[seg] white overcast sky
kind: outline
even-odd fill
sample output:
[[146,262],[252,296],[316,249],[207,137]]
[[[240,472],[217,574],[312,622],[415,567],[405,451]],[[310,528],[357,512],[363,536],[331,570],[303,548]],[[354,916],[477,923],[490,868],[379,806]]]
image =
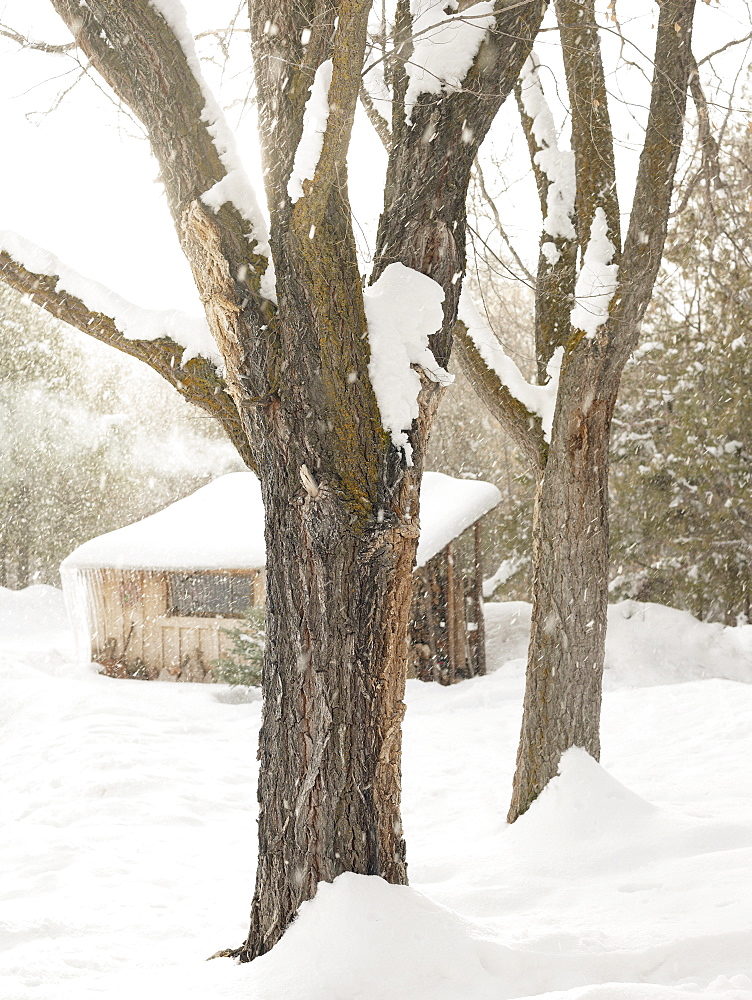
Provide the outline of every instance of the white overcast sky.
[[[88,81],[81,84],[51,113],[46,113],[72,78],[73,63],[65,57],[24,51],[0,38],[0,133],[4,150],[0,162],[0,229],[11,229],[49,249],[87,275],[97,279],[144,306],[196,310],[198,306],[188,270],[181,258],[147,141],[137,137],[138,128],[115,109],[111,100]],[[385,155],[366,122],[357,123],[351,167],[352,200],[357,221],[368,234],[379,211]],[[639,143],[647,87],[639,71],[624,72],[610,76],[610,86],[626,100],[620,111],[612,99],[611,110],[621,143],[622,204],[628,206],[635,159],[628,151]],[[748,4],[740,0],[723,3],[698,3],[694,47],[698,59],[731,38],[741,37],[751,30]],[[509,197],[499,200],[499,210],[512,232],[528,235],[522,246],[536,246],[539,226],[534,190],[529,180],[523,180],[524,158],[517,148],[505,170],[515,182]],[[0,0],[0,21],[32,37],[54,42],[70,38],[47,0]],[[621,0],[615,9],[637,44],[624,50],[626,58],[644,63],[639,51],[651,52],[653,44],[650,28],[658,7],[647,0]],[[239,0],[188,1],[186,5],[194,33],[225,24],[237,9]],[[248,63],[244,56],[236,70],[224,74],[219,97],[224,102],[240,98],[246,92]],[[749,50],[743,45],[715,61],[717,82],[728,87],[741,61],[749,62]],[[507,109],[494,130],[493,147],[498,157],[507,155],[516,127],[513,109]],[[238,138],[250,172],[260,186],[251,115],[247,113]],[[544,61],[555,61],[556,35],[543,34],[537,47]],[[618,52],[615,42],[606,51],[607,73],[615,68]],[[221,83],[216,68],[207,67],[206,76],[215,84]],[[232,125],[238,124],[239,106],[227,113]],[[247,35],[239,37],[235,51],[243,53]],[[500,190],[502,182],[490,176],[490,188]],[[745,103],[739,90],[737,107]],[[555,103],[553,76],[550,99]]]

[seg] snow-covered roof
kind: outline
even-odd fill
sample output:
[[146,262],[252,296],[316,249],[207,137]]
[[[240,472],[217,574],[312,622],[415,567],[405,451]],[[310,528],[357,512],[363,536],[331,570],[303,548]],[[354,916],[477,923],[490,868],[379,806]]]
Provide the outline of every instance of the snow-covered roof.
[[420,516],[421,530],[416,559],[418,566],[423,566],[450,542],[485,514],[497,506],[501,499],[500,491],[492,484],[484,481],[459,479],[434,472],[426,472],[423,476],[420,495]]
[[[62,570],[100,568],[186,570],[260,568],[265,565],[264,514],[259,481],[252,472],[237,472],[220,477],[189,496],[138,522],[95,538],[79,546],[62,564]],[[500,502],[500,493],[493,484],[475,480],[460,480],[438,473],[424,474],[421,492],[421,532],[417,560],[420,567],[466,529]]]

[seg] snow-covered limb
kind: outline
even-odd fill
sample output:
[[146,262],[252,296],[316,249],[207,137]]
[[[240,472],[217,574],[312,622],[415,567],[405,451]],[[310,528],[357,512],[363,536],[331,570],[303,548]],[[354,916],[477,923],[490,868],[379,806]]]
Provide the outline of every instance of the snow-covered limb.
[[492,598],[497,588],[507,582],[527,560],[519,557],[511,557],[502,561],[494,574],[483,581],[482,588],[483,597],[487,600]]
[[[189,359],[184,343],[177,342],[168,331],[178,332],[181,314],[176,312],[167,314],[170,318],[168,325],[141,328],[148,336],[143,339],[134,339],[135,329],[130,330],[130,340],[118,327],[113,318],[92,308],[74,293],[60,288],[53,255],[33,246],[14,234],[0,233],[0,280],[24,295],[55,317],[86,334],[148,365],[175,388],[182,396],[218,420],[246,464],[253,469],[254,462],[235,402],[228,393],[226,384],[214,362],[198,354]],[[39,264],[39,270],[32,270],[17,259],[22,255],[30,265]],[[166,314],[139,310],[154,320]],[[15,246],[15,253],[10,253],[6,246]],[[19,253],[19,247],[26,247],[27,254]],[[78,276],[82,283],[96,287]],[[194,318],[187,318],[190,323],[198,323]]]
[[391,263],[375,283],[364,291],[364,304],[367,321],[371,357],[368,369],[384,427],[388,431],[395,446],[403,448],[408,465],[412,465],[412,448],[406,435],[419,415],[420,374],[411,366],[418,366],[431,380],[448,386],[455,378],[439,365],[428,345],[429,338],[440,330],[443,322],[444,291],[436,281],[421,273],[400,263]]
[[328,97],[332,79],[333,63],[331,59],[326,59],[317,69],[310,89],[310,96],[306,104],[303,119],[303,130],[296,151],[291,175],[288,182],[287,190],[293,204],[304,196],[303,182],[313,180],[323,146],[330,111]]
[[[532,121],[532,133],[538,148],[533,160],[547,178],[546,213],[543,224],[544,232],[552,237],[572,240],[577,237],[572,220],[575,210],[576,185],[574,155],[570,150],[559,150],[554,120],[545,98],[540,81],[539,73],[540,61],[532,52],[524,65],[520,78],[520,98],[525,113]],[[541,249],[551,265],[558,259],[558,251],[555,245],[544,243]]]
[[185,56],[186,62],[198,85],[205,102],[203,117],[221,161],[227,172],[223,178],[202,194],[202,201],[216,212],[228,201],[251,226],[251,238],[255,243],[255,252],[268,258],[269,264],[261,278],[261,293],[276,304],[276,298],[273,265],[269,245],[268,227],[238,151],[235,137],[222,110],[202,74],[193,35],[189,28],[185,9],[181,0],[148,0],[152,7],[159,12],[174,34]]
[[413,53],[405,68],[409,80],[405,99],[405,121],[410,122],[413,108],[421,93],[437,94],[459,90],[488,32],[495,24],[494,3],[483,0],[457,13],[447,13],[448,8],[457,11],[457,0],[411,0]]
[[463,288],[460,300],[458,317],[465,326],[471,339],[487,367],[496,374],[502,384],[517,401],[531,414],[539,418],[545,442],[549,444],[558,390],[560,370],[564,352],[563,346],[557,348],[548,363],[547,368],[549,382],[544,385],[534,385],[526,381],[516,364],[504,351],[503,347],[485,319],[481,315],[467,290]]
[[218,367],[222,368],[222,358],[204,317],[193,316],[174,310],[155,310],[145,309],[130,302],[100,283],[87,278],[65,264],[53,254],[8,230],[0,230],[0,251],[4,251],[27,270],[36,274],[56,279],[54,290],[60,293],[66,292],[81,300],[88,310],[111,318],[118,332],[129,340],[152,341],[167,337],[184,348],[181,364],[197,356],[205,357]]
[[616,250],[608,235],[608,223],[604,209],[598,206],[595,211],[588,242],[575,288],[575,305],[571,313],[571,322],[574,329],[583,331],[588,339],[593,339],[599,327],[608,320],[610,304],[616,291],[619,268],[617,264],[611,263]]

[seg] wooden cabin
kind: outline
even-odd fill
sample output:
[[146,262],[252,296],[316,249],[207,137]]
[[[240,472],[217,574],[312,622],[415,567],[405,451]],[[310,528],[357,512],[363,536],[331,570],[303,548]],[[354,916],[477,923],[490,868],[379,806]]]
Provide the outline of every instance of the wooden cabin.
[[[82,544],[61,564],[64,594],[82,658],[97,661],[110,676],[161,680],[212,681],[215,660],[229,655],[233,640],[227,631],[239,625],[248,608],[265,604],[264,516],[259,481],[250,471],[225,475],[187,497],[138,522]],[[491,483],[456,479],[437,473],[425,473],[421,494],[421,534],[415,571],[409,667],[413,676],[448,683],[485,671],[480,554],[481,517],[499,503],[499,492]]]

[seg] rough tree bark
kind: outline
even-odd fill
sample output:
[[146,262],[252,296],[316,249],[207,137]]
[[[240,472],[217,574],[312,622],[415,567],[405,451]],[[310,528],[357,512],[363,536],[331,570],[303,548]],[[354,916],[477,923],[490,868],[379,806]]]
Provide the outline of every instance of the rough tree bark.
[[[600,705],[605,646],[608,569],[608,452],[610,425],[623,367],[637,343],[640,325],[660,265],[681,138],[690,67],[694,0],[665,0],[660,6],[650,110],[627,237],[621,247],[612,136],[593,0],[555,0],[572,114],[572,135],[577,191],[574,213],[576,241],[556,240],[557,253],[540,261],[536,303],[536,342],[540,375],[557,346],[564,350],[550,445],[541,441],[540,423],[520,405],[488,367],[464,326],[458,325],[461,358],[500,421],[509,428],[538,476],[533,528],[533,606],[524,709],[509,821],[523,814],[557,771],[561,754],[571,746],[581,746],[597,759],[600,751]],[[590,338],[570,321],[577,272],[572,266],[573,243],[584,256],[596,210],[603,210],[619,273],[608,316]],[[539,169],[536,175],[545,216],[548,179]],[[539,152],[529,119],[522,115],[532,155]],[[542,243],[553,239],[545,232]]]
[[[423,374],[419,417],[411,429],[412,466],[384,431],[369,377],[365,314],[348,201],[346,157],[365,53],[369,1],[255,0],[249,6],[277,303],[264,290],[268,262],[257,226],[228,199],[215,212],[202,197],[232,173],[218,151],[210,115],[172,5],[155,0],[50,0],[95,68],[144,124],[160,169],[175,227],[224,359],[225,375],[208,391],[204,369],[183,382],[170,374],[178,347],[169,341],[124,344],[115,327],[11,259],[3,259],[3,275],[33,285],[34,298],[53,312],[149,363],[201,405],[230,400],[221,415],[244,438],[248,461],[261,477],[267,524],[267,633],[259,790],[259,858],[249,937],[237,954],[248,961],[272,947],[319,881],[350,871],[406,882],[405,849],[400,818],[400,741],[412,568],[418,533],[418,495],[425,443],[441,390]],[[465,197],[471,164],[494,116],[511,91],[546,8],[542,0],[498,0],[496,18],[460,90],[421,95],[407,123],[404,105],[410,30],[409,5],[401,0],[399,18],[403,42],[394,57],[394,109],[390,156],[375,278],[396,260],[435,279],[445,292],[444,323],[430,344],[440,365],[449,357],[465,250]],[[329,118],[315,175],[294,204],[286,192],[316,67],[330,57],[333,62]]]

